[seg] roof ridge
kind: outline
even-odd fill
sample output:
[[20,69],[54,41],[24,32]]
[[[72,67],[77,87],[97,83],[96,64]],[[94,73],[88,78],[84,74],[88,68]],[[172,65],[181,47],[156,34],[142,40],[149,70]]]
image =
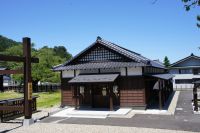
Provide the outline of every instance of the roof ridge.
[[106,47],[115,51],[124,56],[125,56],[130,59],[139,63],[143,63],[149,65],[151,65],[155,67],[163,67],[163,65],[159,63],[158,63],[155,61],[153,61],[145,57],[140,54],[135,52],[122,47],[116,44],[103,39],[102,38],[98,36],[96,40],[96,41],[86,48],[79,53],[71,59],[67,61],[63,64],[59,66],[55,66],[58,67],[66,66],[67,65],[78,57],[85,52],[98,43],[105,46]]
[[[118,52],[132,59],[134,58],[134,60],[141,62],[147,63],[150,59],[146,59],[148,58],[142,56],[142,55],[129,50],[127,50],[127,49],[117,45],[118,44],[113,43],[103,39],[101,39],[99,40],[98,38],[97,42],[101,43],[102,45],[102,43],[107,45],[113,48]],[[125,54],[128,52],[130,54]],[[113,45],[115,46],[112,46]],[[119,48],[116,48],[117,47]],[[122,50],[119,50],[120,49]],[[137,59],[138,58],[140,59]]]
[[173,66],[186,60],[193,57],[195,58],[199,58],[200,60],[200,57],[195,55],[192,53],[192,54],[184,58],[177,61],[170,65],[170,67],[174,67]]

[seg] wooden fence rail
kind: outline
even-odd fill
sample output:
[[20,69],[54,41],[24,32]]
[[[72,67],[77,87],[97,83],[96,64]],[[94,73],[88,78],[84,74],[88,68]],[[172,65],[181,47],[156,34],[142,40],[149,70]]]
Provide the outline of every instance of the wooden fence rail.
[[[1,100],[0,103],[0,118],[1,122],[3,122],[19,117],[23,115],[24,113],[24,98],[15,98],[17,99],[13,99]],[[32,101],[32,110],[34,113],[37,109],[37,105],[36,100],[38,98],[37,96],[33,96]]]
[[[47,92],[56,91],[60,89],[61,85],[59,84],[49,84],[47,85],[39,85],[33,86],[33,92]],[[11,91],[12,90],[18,92],[23,92],[23,86],[6,86],[8,87],[4,87],[4,91]]]

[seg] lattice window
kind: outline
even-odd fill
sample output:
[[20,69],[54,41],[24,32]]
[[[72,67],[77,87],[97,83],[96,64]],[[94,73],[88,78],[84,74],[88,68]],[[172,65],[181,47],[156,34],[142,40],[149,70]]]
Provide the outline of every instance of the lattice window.
[[122,60],[122,57],[115,53],[111,52],[111,51],[99,46],[93,50],[89,53],[84,56],[80,59],[78,60],[81,62],[96,61],[111,60]]

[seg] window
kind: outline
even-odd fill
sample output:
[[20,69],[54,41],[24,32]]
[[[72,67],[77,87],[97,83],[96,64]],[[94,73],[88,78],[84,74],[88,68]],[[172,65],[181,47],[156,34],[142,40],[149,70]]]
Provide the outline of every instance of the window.
[[177,84],[192,84],[193,80],[194,79],[176,79],[175,82]]
[[180,74],[192,74],[192,72],[193,74],[192,69],[180,69]]
[[196,68],[198,69],[193,69],[193,74],[196,75],[200,74],[200,69]]

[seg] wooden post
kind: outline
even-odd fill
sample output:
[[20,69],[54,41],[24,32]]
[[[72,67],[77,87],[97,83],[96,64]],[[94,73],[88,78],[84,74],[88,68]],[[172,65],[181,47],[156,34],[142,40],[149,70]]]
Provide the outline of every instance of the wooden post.
[[198,102],[197,91],[197,87],[198,86],[194,85],[193,92],[193,97],[194,107],[194,111],[198,111]]
[[3,75],[0,75],[0,91],[3,92],[4,92],[3,83]]
[[110,111],[113,111],[113,91],[111,86],[109,86],[109,95],[110,107]]
[[162,110],[162,93],[161,82],[159,78],[158,82],[159,80],[159,109]]
[[24,64],[24,111],[25,119],[31,119],[32,115],[32,87],[31,70],[31,42],[30,38],[23,38],[23,54],[25,59]]
[[75,109],[77,109],[77,92],[78,94],[77,89],[79,87],[76,86],[74,87],[75,95]]
[[90,92],[91,98],[91,107],[94,108],[94,93],[93,89],[95,89],[93,87],[95,86],[91,85],[90,84],[90,88],[91,94]]

